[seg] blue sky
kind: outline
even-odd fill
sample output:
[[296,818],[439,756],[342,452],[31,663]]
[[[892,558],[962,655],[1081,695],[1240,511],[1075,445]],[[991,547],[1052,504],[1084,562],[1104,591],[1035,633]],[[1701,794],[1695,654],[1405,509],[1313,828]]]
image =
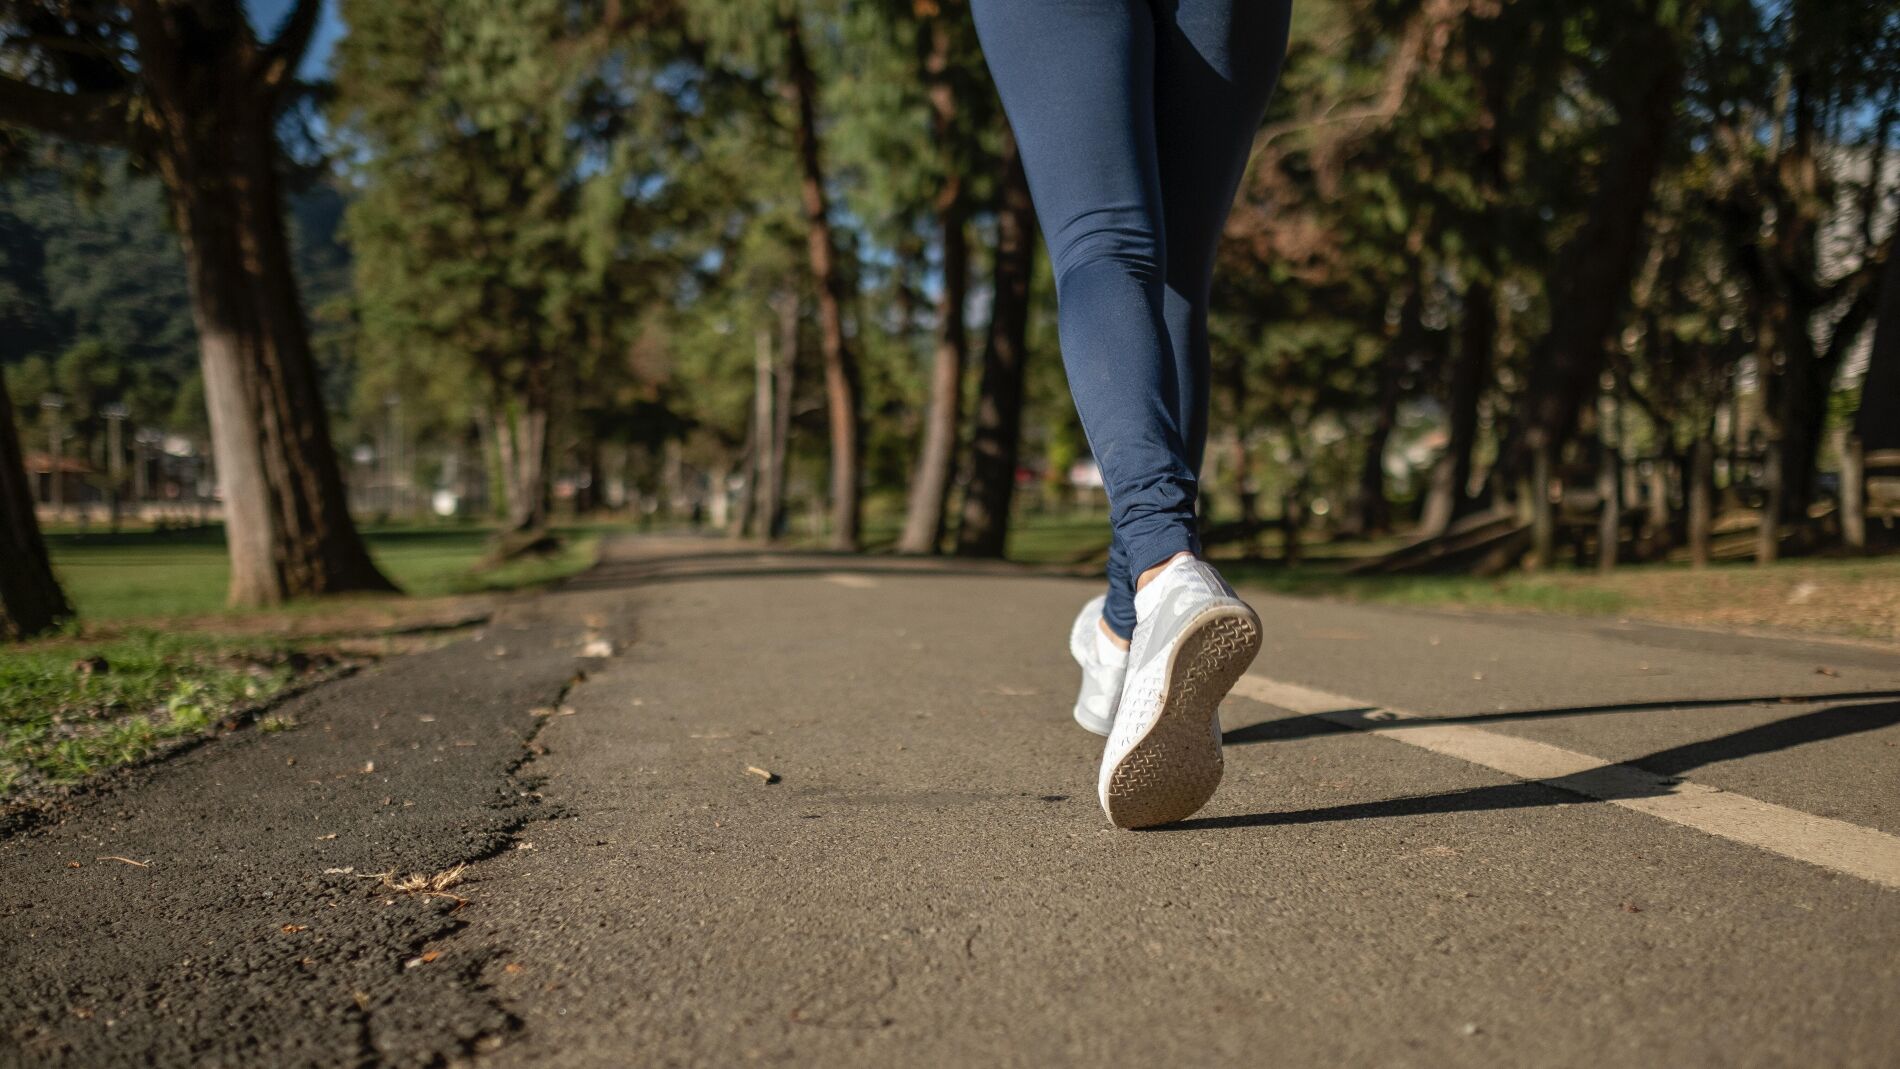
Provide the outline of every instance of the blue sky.
[[[344,25],[339,16],[336,0],[324,0],[324,11],[300,72],[305,77],[319,76],[327,72],[335,45],[344,32]],[[273,34],[294,4],[294,0],[245,0],[246,11],[260,36],[268,37]]]

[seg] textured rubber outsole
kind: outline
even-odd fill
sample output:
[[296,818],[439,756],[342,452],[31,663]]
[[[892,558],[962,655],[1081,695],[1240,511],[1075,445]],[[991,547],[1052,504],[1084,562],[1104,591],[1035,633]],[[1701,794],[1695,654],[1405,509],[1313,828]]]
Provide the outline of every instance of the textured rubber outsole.
[[1165,688],[1154,724],[1114,766],[1101,796],[1109,821],[1121,828],[1144,828],[1183,820],[1203,807],[1216,791],[1224,770],[1218,718],[1218,706],[1255,657],[1263,640],[1257,616],[1243,605],[1229,605],[1214,609],[1192,623],[1176,641],[1166,675]]

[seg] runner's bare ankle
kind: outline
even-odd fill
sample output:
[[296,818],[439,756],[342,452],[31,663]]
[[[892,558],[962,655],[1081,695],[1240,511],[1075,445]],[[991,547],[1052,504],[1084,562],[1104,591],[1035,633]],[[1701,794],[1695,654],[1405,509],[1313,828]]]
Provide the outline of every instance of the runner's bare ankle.
[[1141,573],[1136,582],[1136,589],[1140,590],[1146,587],[1152,580],[1160,575],[1169,565],[1182,558],[1193,559],[1194,555],[1191,551],[1183,551],[1173,555]]

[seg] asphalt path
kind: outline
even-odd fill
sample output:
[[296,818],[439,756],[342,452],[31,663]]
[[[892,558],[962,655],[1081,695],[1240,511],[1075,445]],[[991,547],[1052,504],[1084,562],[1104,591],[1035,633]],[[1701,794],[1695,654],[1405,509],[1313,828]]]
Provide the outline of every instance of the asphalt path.
[[[380,667],[292,702],[297,731],[237,734],[75,804],[63,820],[0,842],[0,1057],[14,1064],[473,1064],[573,1066],[783,1064],[1471,1064],[1895,1065],[1900,1053],[1900,656],[1880,649],[1618,623],[1452,614],[1257,597],[1268,641],[1225,709],[1227,779],[1207,809],[1183,824],[1138,833],[1111,829],[1093,797],[1100,742],[1071,723],[1066,626],[1092,583],[998,566],[737,550],[712,542],[624,541],[588,576],[508,608],[477,638]],[[446,897],[403,893],[368,875],[440,872],[472,861]]]

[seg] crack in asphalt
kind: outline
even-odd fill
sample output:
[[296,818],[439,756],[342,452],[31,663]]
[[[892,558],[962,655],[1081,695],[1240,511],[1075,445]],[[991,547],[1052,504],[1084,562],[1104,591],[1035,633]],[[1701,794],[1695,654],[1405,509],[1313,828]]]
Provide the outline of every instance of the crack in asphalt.
[[[509,852],[532,823],[561,814],[539,798],[540,780],[528,770],[546,719],[529,714],[536,705],[560,704],[576,681],[578,623],[534,603],[453,646],[390,658],[374,668],[306,690],[275,705],[300,726],[288,732],[239,731],[191,748],[110,788],[71,799],[51,818],[0,840],[0,1065],[433,1065],[477,1051],[521,1026],[481,976],[493,956],[457,946],[424,964],[407,965],[470,924],[471,914],[448,900],[395,894],[358,877],[387,870],[430,873]],[[92,860],[111,853],[151,860],[148,869]]]

